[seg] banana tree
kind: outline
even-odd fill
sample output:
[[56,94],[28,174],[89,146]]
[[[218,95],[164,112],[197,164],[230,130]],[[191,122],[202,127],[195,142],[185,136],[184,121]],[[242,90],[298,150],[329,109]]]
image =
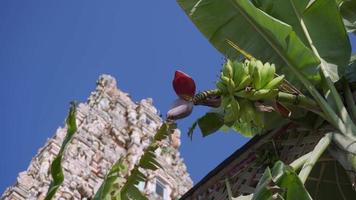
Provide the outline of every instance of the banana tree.
[[[232,129],[246,136],[261,134],[290,122],[306,127],[310,125],[303,119],[313,117],[313,129],[325,130],[325,135],[315,147],[313,151],[295,161],[298,167],[288,166],[280,162],[276,163],[272,171],[268,168],[257,186],[254,194],[243,198],[252,199],[296,199],[292,196],[300,194],[299,199],[312,199],[303,186],[313,167],[326,149],[344,168],[348,174],[352,185],[356,186],[356,107],[355,102],[356,86],[356,57],[351,55],[351,46],[348,34],[354,34],[356,29],[356,0],[209,0],[178,0],[179,4],[187,15],[213,46],[223,54],[227,59],[214,89],[196,95],[194,81],[172,81],[180,100],[167,115],[172,119],[179,119],[190,114],[194,105],[206,105],[214,108],[196,121],[188,132],[191,137],[195,127],[199,126],[204,137],[220,129]],[[194,88],[194,92],[180,95],[176,85],[181,87]],[[298,191],[302,193],[280,193],[278,189],[290,191]],[[268,182],[270,188],[272,182],[277,190],[266,190]],[[185,74],[177,78],[193,79]]]

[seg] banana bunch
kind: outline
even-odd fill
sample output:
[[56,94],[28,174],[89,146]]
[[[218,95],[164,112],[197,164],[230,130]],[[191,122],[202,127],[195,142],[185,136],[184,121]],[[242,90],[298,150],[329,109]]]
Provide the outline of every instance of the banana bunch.
[[233,126],[234,122],[238,120],[240,115],[240,107],[239,103],[235,98],[235,92],[242,90],[251,84],[251,77],[248,70],[244,64],[240,62],[236,61],[227,60],[227,62],[223,66],[221,74],[220,79],[216,84],[217,88],[222,92],[222,105],[225,111],[224,120],[228,126]]
[[223,66],[221,74],[220,79],[216,84],[217,88],[221,90],[223,94],[230,94],[228,95],[244,98],[255,101],[256,100],[272,99],[277,95],[279,86],[282,82],[284,78],[284,75],[279,76],[275,77],[275,65],[268,62],[264,64],[258,60],[247,60],[243,63],[236,61],[228,60]]
[[256,109],[252,101],[246,99],[242,99],[238,101],[241,108],[240,113],[242,113],[237,121],[233,124],[232,128],[236,131],[242,134],[247,137],[252,137],[253,135],[261,133],[264,127],[264,114],[261,112],[256,110]]
[[221,98],[222,100],[221,105],[224,110],[224,122],[227,126],[232,127],[239,132],[247,136],[250,136],[258,132],[260,132],[263,127],[263,116],[261,112],[257,111],[252,101],[270,99],[275,98],[278,93],[278,88],[285,76],[279,76],[275,77],[275,68],[274,64],[265,63],[265,64],[257,60],[253,60],[242,62],[228,60],[223,66],[219,81],[216,84],[217,88],[222,92]]
[[220,79],[221,80],[216,83],[217,88],[221,90],[223,94],[227,94],[234,95],[235,92],[245,88],[251,84],[251,75],[250,75],[248,67],[243,63],[236,61],[227,60],[227,61],[223,66],[221,74]]
[[272,99],[276,97],[278,93],[278,88],[284,79],[284,75],[279,76],[275,77],[275,65],[268,62],[264,64],[258,60],[252,60],[250,61],[245,61],[245,66],[248,67],[250,75],[252,80],[251,85],[249,90],[243,90],[235,92],[235,96],[249,99],[253,101],[257,100],[261,100]]

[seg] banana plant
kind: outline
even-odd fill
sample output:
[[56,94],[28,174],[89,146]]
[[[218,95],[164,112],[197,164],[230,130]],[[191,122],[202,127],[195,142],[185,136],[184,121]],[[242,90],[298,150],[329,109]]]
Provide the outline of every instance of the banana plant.
[[63,141],[58,154],[52,162],[50,170],[52,179],[46,195],[44,200],[51,200],[54,196],[56,192],[64,180],[64,176],[63,171],[61,164],[64,153],[67,146],[68,146],[74,135],[77,130],[76,119],[76,103],[74,102],[69,103],[71,104],[66,121],[67,133]]
[[111,168],[105,177],[100,187],[96,193],[93,199],[96,200],[129,200],[133,199],[138,200],[147,200],[147,198],[136,186],[140,181],[144,182],[147,181],[147,177],[140,169],[151,170],[156,170],[161,167],[156,158],[155,154],[155,150],[160,147],[160,142],[168,137],[171,132],[176,126],[172,121],[168,121],[163,123],[154,136],[149,146],[144,150],[144,154],[140,157],[139,161],[136,163],[132,169],[129,169],[127,159],[125,156],[121,156],[115,164]]
[[[221,128],[231,127],[244,135],[251,136],[264,133],[268,130],[264,122],[267,108],[271,106],[274,113],[280,113],[280,117],[298,123],[298,119],[294,117],[301,110],[305,111],[302,118],[312,114],[320,121],[326,121],[323,126],[334,127],[318,143],[313,151],[303,156],[301,160],[297,160],[300,171],[297,178],[300,183],[304,184],[313,167],[325,150],[328,149],[330,153],[344,168],[348,172],[352,185],[356,185],[355,175],[356,171],[356,128],[355,81],[356,74],[355,57],[351,55],[351,46],[347,32],[355,34],[356,10],[356,0],[216,0],[177,0],[179,4],[187,15],[213,46],[229,59],[224,65],[213,95],[217,96],[220,101],[219,108],[213,109],[194,123],[189,133],[198,125],[202,131],[203,135],[208,135]],[[286,193],[276,193],[276,198],[288,199]],[[288,190],[297,188],[291,184],[285,184]],[[252,199],[259,195],[257,187]],[[315,123],[317,129],[322,123]],[[205,122],[217,121],[208,125]],[[262,110],[260,104],[265,105]],[[307,195],[302,199],[309,199]],[[268,197],[258,199],[270,199]]]

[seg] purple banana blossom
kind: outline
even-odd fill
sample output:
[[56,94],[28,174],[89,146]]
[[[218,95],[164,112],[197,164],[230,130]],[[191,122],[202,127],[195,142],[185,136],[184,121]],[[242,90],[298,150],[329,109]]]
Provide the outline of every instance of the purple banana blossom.
[[178,98],[180,99],[175,100],[171,108],[167,113],[167,119],[174,120],[180,119],[184,118],[188,116],[192,113],[193,107],[194,106],[193,102],[184,100],[185,99]]

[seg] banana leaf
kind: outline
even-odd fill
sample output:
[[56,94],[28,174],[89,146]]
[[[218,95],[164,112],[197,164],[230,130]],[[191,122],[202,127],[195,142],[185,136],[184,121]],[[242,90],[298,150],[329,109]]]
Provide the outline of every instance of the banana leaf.
[[351,33],[356,34],[356,0],[338,0],[339,2],[339,7],[342,17],[343,15],[343,20],[346,28],[348,32],[353,32]]
[[51,165],[51,168],[52,182],[51,182],[45,198],[45,200],[51,200],[54,196],[56,192],[64,180],[64,176],[63,171],[61,164],[62,158],[67,145],[69,144],[74,134],[77,130],[76,121],[76,104],[75,102],[71,102],[71,104],[66,121],[67,129],[67,133],[62,143],[60,150],[58,154],[53,161]]
[[[307,31],[313,44],[321,57],[328,63],[327,70],[332,72],[333,77],[332,78],[335,83],[344,74],[350,58],[351,52],[351,47],[348,36],[344,27],[343,20],[335,0],[316,0],[310,3],[310,0],[255,0],[253,1],[256,6],[270,15],[292,26],[294,30],[308,48],[309,46],[308,36],[304,33]],[[353,12],[356,12],[356,6]]]
[[277,71],[286,75],[287,79],[294,84],[300,83],[285,66],[292,65],[300,71],[311,81],[315,84],[318,84],[320,80],[319,69],[318,65],[320,61],[296,34],[291,26],[269,15],[257,8],[249,0],[178,0],[178,2],[188,16],[209,41],[222,53],[230,59],[239,58],[241,55],[231,46],[226,42],[229,40],[258,59],[267,62],[275,63],[277,67]]
[[291,200],[312,200],[308,192],[301,181],[298,176],[292,168],[288,166],[283,164],[283,162],[277,161],[271,171],[268,167],[265,171],[257,186],[252,198],[252,200],[262,200],[273,199],[277,197],[280,199]]

